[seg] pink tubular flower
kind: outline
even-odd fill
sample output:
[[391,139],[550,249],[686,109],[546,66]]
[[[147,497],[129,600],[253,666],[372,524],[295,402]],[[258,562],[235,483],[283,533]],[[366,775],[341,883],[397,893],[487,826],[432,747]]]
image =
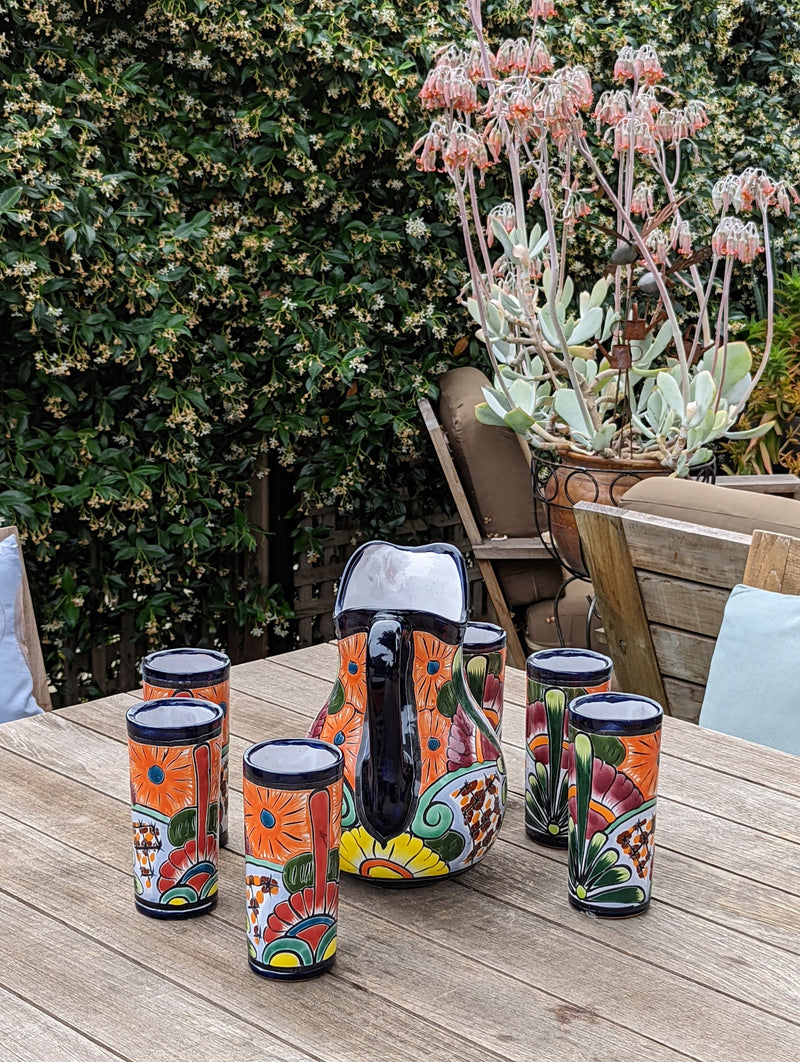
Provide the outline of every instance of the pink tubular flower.
[[670,240],[664,231],[660,228],[656,228],[646,237],[646,245],[656,262],[662,265],[668,264],[668,255]]
[[681,256],[687,257],[691,256],[693,252],[692,241],[692,234],[688,221],[680,221],[674,220],[670,232],[670,247],[676,249]]
[[452,108],[465,113],[475,112],[479,106],[476,87],[469,75],[465,64],[466,56],[453,45],[443,53],[429,73],[420,92],[420,98],[424,107],[430,110],[444,110]]
[[796,206],[800,203],[800,197],[797,192],[784,178],[777,182],[774,192],[774,202],[778,209],[783,210],[788,217],[790,213],[792,200]]
[[726,216],[720,222],[712,236],[712,249],[715,255],[732,257],[741,262],[746,264],[753,261],[757,253],[763,250],[755,223],[751,221],[746,224],[736,217]]
[[640,182],[633,190],[630,209],[632,214],[637,214],[643,217],[651,216],[654,210],[653,197],[653,192],[651,186],[645,182]]
[[553,0],[532,0],[531,8],[528,13],[528,17],[532,19],[537,19],[547,20],[556,14],[555,8]]
[[619,51],[615,65],[613,75],[613,79],[616,81],[632,80],[635,76],[634,55],[634,51],[631,46],[625,45]]
[[634,67],[636,75],[643,84],[652,85],[661,80],[665,75],[655,48],[650,44],[644,44],[637,51],[634,58]]
[[610,90],[603,93],[598,100],[593,113],[598,122],[598,130],[601,123],[612,127],[628,115],[630,104],[630,95],[627,90]]

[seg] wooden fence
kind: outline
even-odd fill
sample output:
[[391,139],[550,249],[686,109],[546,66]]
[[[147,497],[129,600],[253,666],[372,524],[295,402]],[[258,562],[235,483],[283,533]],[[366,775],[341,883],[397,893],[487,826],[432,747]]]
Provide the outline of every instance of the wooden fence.
[[[332,618],[336,589],[346,561],[365,537],[356,533],[346,519],[331,508],[314,515],[312,522],[329,528],[320,557],[290,556],[291,579],[283,578],[284,590],[295,614],[288,637],[277,639],[266,633],[258,637],[230,622],[226,639],[226,650],[233,663],[261,658],[269,654],[318,643],[334,637]],[[132,689],[140,685],[139,665],[149,648],[145,640],[136,630],[132,613],[125,612],[120,615],[119,635],[109,644],[94,646],[88,653],[72,654],[66,659],[61,675],[50,675],[54,706],[59,707],[94,697]],[[445,541],[453,543],[467,555],[473,617],[485,615],[484,590],[479,571],[468,554],[469,544],[458,518],[441,512],[433,515],[425,521],[408,522],[397,531],[397,541]],[[275,582],[274,564],[270,564],[270,537],[262,536],[255,553],[240,558],[240,569],[233,577],[234,583],[259,581],[265,586]],[[248,515],[257,526],[270,528],[269,476],[257,480]],[[200,629],[198,644],[211,644],[210,637]]]

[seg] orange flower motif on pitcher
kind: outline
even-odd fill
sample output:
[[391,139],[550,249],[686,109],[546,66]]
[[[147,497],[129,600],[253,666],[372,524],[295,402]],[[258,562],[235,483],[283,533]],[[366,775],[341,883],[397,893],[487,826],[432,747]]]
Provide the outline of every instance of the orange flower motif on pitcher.
[[629,778],[641,792],[644,800],[651,800],[656,794],[659,762],[660,732],[632,737],[626,737],[623,741],[625,756],[617,769]]
[[338,644],[340,661],[339,670],[339,678],[344,690],[345,702],[351,705],[361,713],[365,711],[367,694],[366,673],[366,633],[361,632],[341,639]]
[[245,779],[243,787],[246,852],[271,863],[282,864],[294,856],[307,851],[309,846],[310,824],[307,796],[304,792],[295,793],[266,789],[255,785]]
[[414,650],[413,675],[417,709],[435,709],[439,690],[444,683],[451,677],[452,665],[457,646],[447,644],[433,635],[421,632],[414,632],[413,637]]
[[182,809],[193,805],[195,797],[195,775],[191,748],[176,748],[141,744],[129,741],[132,803],[153,809],[168,817],[172,816]]
[[437,710],[422,710],[418,716],[419,739],[422,758],[422,771],[421,792],[446,774],[448,769],[448,741],[450,721]]
[[324,720],[318,735],[321,740],[328,742],[341,750],[344,756],[345,763],[344,767],[345,775],[348,779],[354,779],[356,762],[360,746],[364,722],[363,715],[353,706],[346,702],[344,706],[336,713],[328,715]]

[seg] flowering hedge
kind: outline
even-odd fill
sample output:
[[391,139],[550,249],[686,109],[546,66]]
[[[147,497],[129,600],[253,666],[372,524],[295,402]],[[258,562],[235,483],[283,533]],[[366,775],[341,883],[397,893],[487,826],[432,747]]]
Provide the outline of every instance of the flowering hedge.
[[[246,508],[254,477],[277,461],[295,476],[297,549],[314,549],[301,515],[333,502],[368,531],[390,535],[408,513],[401,485],[423,513],[444,489],[415,408],[471,330],[453,301],[465,277],[452,207],[436,181],[414,171],[409,151],[426,123],[415,97],[435,49],[466,26],[460,3],[431,0],[308,0],[278,4],[237,0],[6,0],[0,20],[0,358],[5,398],[0,466],[0,520],[20,524],[49,670],[56,685],[69,660],[86,660],[92,646],[118,642],[127,615],[144,644],[221,639],[232,609],[239,625],[256,631],[286,620],[279,590],[242,581],[242,562],[255,543]],[[561,55],[584,60],[598,79],[617,44],[654,34],[666,61],[681,64],[720,115],[722,141],[708,146],[709,163],[738,151],[737,167],[759,160],[798,183],[798,25],[784,10],[753,0],[622,1],[613,12],[593,2],[569,4]],[[494,34],[519,21],[525,3],[486,4]]]

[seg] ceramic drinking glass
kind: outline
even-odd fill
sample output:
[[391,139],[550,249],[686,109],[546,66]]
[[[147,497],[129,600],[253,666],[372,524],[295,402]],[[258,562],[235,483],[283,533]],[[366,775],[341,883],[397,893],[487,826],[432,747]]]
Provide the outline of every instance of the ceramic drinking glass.
[[176,648],[152,653],[142,661],[142,679],[144,699],[171,697],[200,698],[220,704],[224,711],[220,790],[221,794],[219,839],[221,846],[226,846],[228,838],[228,796],[229,750],[230,660],[226,654],[212,650],[192,648]]
[[134,885],[136,909],[147,915],[167,919],[187,918],[207,912],[216,905],[218,877],[218,816],[220,793],[220,766],[224,710],[220,705],[201,699],[162,698],[143,702],[130,708],[126,714],[129,754],[134,860]]
[[637,914],[649,907],[652,881],[657,782],[663,709],[657,702],[636,694],[605,692],[578,697],[569,704],[569,792],[568,894],[571,905],[597,915],[617,917]]
[[609,690],[613,662],[608,657],[588,649],[556,648],[533,653],[527,660],[525,796],[525,825],[527,834],[537,842],[566,847],[568,833],[567,792],[567,707],[572,699],[586,693]]
[[336,746],[314,739],[281,739],[255,744],[245,751],[243,784],[248,955],[250,967],[258,974],[276,979],[301,979],[320,974],[334,963],[337,942],[343,755]]
[[474,621],[467,624],[462,646],[464,665],[470,688],[477,703],[483,707],[484,714],[499,737],[501,736],[507,637],[505,631],[500,627],[491,623]]

